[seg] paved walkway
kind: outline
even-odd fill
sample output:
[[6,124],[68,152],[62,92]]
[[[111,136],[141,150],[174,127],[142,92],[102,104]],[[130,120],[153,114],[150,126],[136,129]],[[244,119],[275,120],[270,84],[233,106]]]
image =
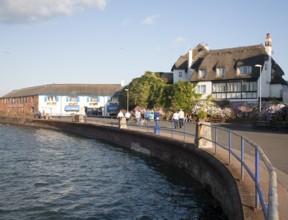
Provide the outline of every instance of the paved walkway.
[[259,128],[255,128],[251,125],[245,124],[219,124],[219,126],[235,131],[251,140],[261,147],[261,148],[267,156],[273,165],[275,167],[281,171],[288,175],[288,133],[286,132],[275,131],[267,129]]
[[[216,126],[222,127],[233,131],[249,139],[258,145],[264,152],[272,164],[277,170],[279,213],[279,219],[287,220],[288,212],[288,157],[287,159],[288,151],[288,133],[284,132],[274,131],[256,128],[247,124],[228,124],[217,124]],[[254,182],[246,178],[244,182],[239,181],[239,174],[240,166],[239,162],[235,163],[233,159],[233,164],[227,166],[236,179],[238,186],[239,187],[244,209],[253,209],[254,203],[254,189],[255,187]],[[214,149],[208,149],[207,152],[212,154],[224,164],[227,165],[227,151],[221,149],[217,150],[217,154],[214,154]],[[166,136],[170,138],[172,133],[168,131],[172,128],[171,122],[162,121],[160,122],[161,132],[161,136]],[[261,178],[262,189],[264,192],[268,192],[269,180],[267,170],[263,169],[260,173],[262,173]],[[259,210],[252,212],[248,210],[249,216],[246,216],[245,219],[251,219],[255,220],[264,218],[259,215]],[[145,127],[139,128],[132,126],[127,129],[139,130],[142,132],[153,132],[152,128],[146,130]],[[183,141],[183,134],[174,133],[172,138]],[[195,129],[195,125],[187,123],[187,130],[193,133]],[[194,143],[193,137],[187,137],[186,142]],[[226,136],[219,135],[219,139],[227,139],[227,133]],[[248,153],[253,159],[254,151],[251,151],[251,155],[248,150]],[[255,166],[251,159],[251,167]],[[156,122],[150,122],[152,127]],[[183,132],[183,128],[178,130]],[[224,143],[226,147],[228,143]],[[267,194],[265,198],[269,198]],[[247,158],[249,158],[248,154]]]
[[[215,125],[221,127],[228,129],[237,133],[244,137],[249,139],[255,143],[263,150],[265,154],[269,159],[272,164],[277,170],[278,191],[279,213],[279,219],[288,219],[288,149],[288,133],[284,131],[282,132],[278,131],[274,131],[267,129],[256,128],[251,125],[247,124],[233,124],[224,123]],[[240,190],[241,197],[244,204],[244,209],[250,209],[255,203],[254,196],[249,193],[247,193],[247,189],[244,189],[248,186],[253,189],[255,187],[253,181],[245,179],[245,184],[238,182],[238,186]],[[206,151],[211,154],[215,155],[222,163],[227,164],[228,158],[227,160],[228,155],[226,151],[221,149],[220,151],[218,148],[216,156],[214,152],[214,148]],[[268,192],[269,182],[269,177],[266,169],[262,169],[261,175],[262,190]],[[239,177],[239,170],[240,165],[239,162],[234,163],[235,160],[232,160],[233,164],[227,166],[228,168],[234,176]],[[246,219],[259,219],[259,213],[253,212],[248,212],[250,216],[246,216],[245,220]],[[246,154],[250,154],[251,158],[254,156],[254,151],[245,151]],[[222,137],[219,133],[219,138],[227,139],[227,135],[222,134]],[[254,159],[250,159],[252,163],[251,163],[250,167],[254,167]],[[183,137],[176,138],[177,136],[173,138],[183,140]],[[244,175],[248,177],[248,174]],[[189,130],[189,125],[187,127]]]

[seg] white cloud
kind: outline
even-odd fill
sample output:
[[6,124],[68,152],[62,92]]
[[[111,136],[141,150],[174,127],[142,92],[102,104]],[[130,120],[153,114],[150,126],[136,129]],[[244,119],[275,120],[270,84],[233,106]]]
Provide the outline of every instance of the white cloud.
[[153,25],[154,24],[157,17],[159,17],[159,14],[155,14],[157,15],[150,16],[146,18],[142,21],[142,24],[149,25]]
[[65,16],[70,15],[76,12],[85,10],[95,8],[102,10],[105,8],[107,0],[0,0],[0,23],[28,23],[39,22],[44,20],[48,20],[58,16]]
[[176,39],[176,44],[182,44],[187,42],[187,41],[184,37],[178,36]]

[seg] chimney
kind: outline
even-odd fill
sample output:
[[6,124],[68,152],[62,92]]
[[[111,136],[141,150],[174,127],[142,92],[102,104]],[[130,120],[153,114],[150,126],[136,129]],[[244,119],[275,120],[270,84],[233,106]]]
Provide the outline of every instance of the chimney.
[[188,54],[188,69],[190,69],[192,65],[193,59],[193,50],[191,49],[189,49]]
[[207,51],[209,51],[209,47],[208,44],[205,44],[204,47]]
[[125,85],[123,78],[121,81],[121,87],[124,87]]
[[270,36],[270,33],[268,33],[266,34],[265,45],[265,50],[270,57],[272,54],[272,40]]

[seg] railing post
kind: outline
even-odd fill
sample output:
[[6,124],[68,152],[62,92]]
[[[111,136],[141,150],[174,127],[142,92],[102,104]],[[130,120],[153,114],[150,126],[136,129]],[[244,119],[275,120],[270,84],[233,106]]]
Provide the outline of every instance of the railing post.
[[171,136],[173,139],[173,135],[174,131],[173,133],[174,123],[172,118],[171,123]]
[[259,196],[258,189],[257,185],[259,185],[260,174],[259,165],[259,153],[256,147],[255,150],[255,206],[258,210],[259,208]]
[[186,121],[184,120],[183,124],[184,122],[184,143],[186,143]]
[[218,141],[218,129],[219,128],[215,127],[215,155],[216,153]]
[[267,216],[268,216],[268,219],[279,220],[279,216],[278,209],[279,205],[278,202],[277,185],[277,176],[276,172],[273,167],[273,171],[271,172],[270,181],[270,187],[268,197],[268,204],[269,204]]
[[232,140],[231,131],[229,131],[229,166],[231,163],[231,156],[232,144]]
[[199,134],[199,123],[196,123],[196,129],[195,133],[196,131],[195,136],[194,142],[197,148],[199,148],[199,137],[200,139]]
[[245,141],[244,143],[244,139],[245,138],[241,137],[241,180],[244,180],[244,169],[243,165],[244,161],[245,157],[244,159],[244,155],[245,149],[244,151],[245,144],[244,146]]

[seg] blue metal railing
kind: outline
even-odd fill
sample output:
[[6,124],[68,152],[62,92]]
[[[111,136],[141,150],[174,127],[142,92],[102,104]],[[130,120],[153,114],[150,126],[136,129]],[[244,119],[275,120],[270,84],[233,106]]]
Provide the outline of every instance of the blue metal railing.
[[[259,209],[261,205],[265,219],[272,220],[279,220],[278,207],[277,180],[277,175],[275,169],[261,148],[256,144],[250,140],[239,134],[230,130],[212,125],[209,123],[202,123],[188,122],[184,121],[183,129],[174,128],[173,121],[161,121],[162,126],[159,127],[161,131],[159,135],[164,134],[167,136],[169,133],[171,138],[176,139],[181,139],[186,143],[187,141],[197,143],[199,139],[198,126],[205,126],[211,128],[211,137],[209,138],[201,135],[201,138],[211,142],[214,147],[214,152],[217,153],[217,148],[220,147],[228,152],[229,152],[228,163],[231,165],[232,157],[236,158],[241,164],[240,169],[241,180],[245,180],[245,169],[255,184],[255,208]],[[268,201],[266,201],[260,180],[260,160],[262,160],[269,174]],[[139,129],[144,132],[149,132],[153,133],[155,126],[155,121],[147,121],[142,125],[138,124],[134,121],[130,121],[129,127],[133,129]],[[105,123],[114,126],[118,126],[118,121],[116,117],[102,117],[101,120],[99,118],[87,119],[87,122]],[[253,149],[249,153],[254,155],[254,171],[249,167],[245,161],[245,151],[249,146]],[[239,145],[240,156],[236,153],[237,149],[234,147]],[[226,135],[222,133],[222,138],[220,132],[228,133],[227,140],[225,140]],[[238,144],[236,139],[240,139]]]
[[[277,180],[277,175],[275,169],[267,157],[259,146],[250,140],[244,137],[237,133],[230,130],[212,125],[208,123],[200,123],[201,126],[206,126],[211,128],[211,130],[214,129],[214,138],[209,139],[204,136],[200,137],[214,143],[215,153],[216,153],[218,145],[229,152],[229,165],[232,159],[231,156],[235,158],[240,162],[241,166],[240,174],[241,176],[241,180],[244,180],[244,168],[253,180],[255,184],[255,206],[258,210],[261,205],[265,219],[274,220],[279,220],[278,207]],[[269,173],[268,202],[266,201],[263,190],[261,186],[260,177],[260,160],[261,158]],[[254,150],[254,158],[255,162],[254,169],[254,174],[251,169],[245,162],[245,143],[249,144]],[[233,150],[232,139],[232,135],[237,136],[240,140],[240,156]],[[228,147],[224,144],[219,143],[219,135],[218,137],[219,129],[228,133]]]

